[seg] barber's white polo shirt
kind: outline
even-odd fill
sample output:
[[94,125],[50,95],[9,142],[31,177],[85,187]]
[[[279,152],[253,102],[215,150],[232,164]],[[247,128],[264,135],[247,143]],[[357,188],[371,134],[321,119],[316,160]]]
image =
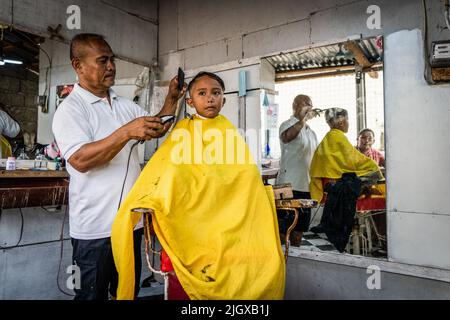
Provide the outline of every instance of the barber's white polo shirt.
[[281,134],[288,129],[297,123],[299,120],[292,115],[291,118],[281,124],[279,131],[280,143],[281,150],[280,169],[277,178],[277,184],[292,183],[293,190],[305,192],[309,192],[310,177],[309,172],[310,164],[315,151],[318,145],[318,141],[315,132],[307,125],[304,126],[296,137],[291,141],[285,144],[281,139]]
[[[101,140],[107,137],[122,126],[139,117],[149,115],[146,111],[130,100],[116,95],[113,90],[109,90],[111,107],[106,98],[100,98],[76,84],[73,90],[58,107],[54,116],[52,128],[56,141],[67,164],[67,170],[70,175],[69,196],[69,217],[70,234],[71,238],[86,240],[110,237],[112,225],[118,209],[120,195],[126,172],[127,162],[131,147],[135,140],[129,141],[117,155],[108,163],[84,173],[80,172],[73,168],[67,160],[85,144]],[[122,203],[141,172],[140,168],[137,148],[135,147],[131,155],[128,173],[122,198]],[[139,223],[135,228],[141,228],[143,223]]]

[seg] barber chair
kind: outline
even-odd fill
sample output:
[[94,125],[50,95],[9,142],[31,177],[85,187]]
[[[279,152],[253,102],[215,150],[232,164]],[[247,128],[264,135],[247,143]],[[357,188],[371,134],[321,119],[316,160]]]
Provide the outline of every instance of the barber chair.
[[[152,237],[155,233],[152,224],[152,210],[148,208],[134,208],[131,212],[138,212],[143,214],[144,234],[145,244],[146,262],[148,267],[152,273],[161,275],[164,279],[164,300],[189,300],[189,297],[182,287],[177,277],[169,257],[163,248],[160,250],[156,250],[156,237]],[[274,191],[276,210],[286,210],[294,215],[294,221],[289,227],[285,239],[285,259],[288,260],[289,246],[289,237],[297,222],[300,208],[312,208],[318,205],[317,201],[309,199],[293,199],[292,187],[289,185],[274,186]],[[155,259],[150,259],[151,253],[160,256],[160,270],[156,270],[154,266]]]
[[[154,237],[155,233],[151,221],[152,210],[147,208],[134,208],[131,212],[139,212],[143,214],[144,234],[146,259],[147,265],[151,272],[163,276],[164,280],[164,300],[189,300],[189,297],[182,287],[176,275],[172,264],[169,257],[164,249],[156,250],[156,237]],[[160,256],[160,270],[156,270],[154,266],[155,260],[150,260],[150,254],[155,254]]]
[[[358,255],[368,256],[373,253],[374,245],[373,246],[374,239],[377,243],[378,247],[382,248],[386,247],[386,236],[379,231],[374,219],[375,215],[380,220],[386,217],[386,200],[385,181],[383,180],[370,184],[363,184],[359,198],[357,199],[356,206],[355,222],[346,251]],[[336,182],[336,179],[322,178],[322,182],[323,188],[326,184]],[[324,206],[326,199],[326,194],[325,192],[319,205]]]

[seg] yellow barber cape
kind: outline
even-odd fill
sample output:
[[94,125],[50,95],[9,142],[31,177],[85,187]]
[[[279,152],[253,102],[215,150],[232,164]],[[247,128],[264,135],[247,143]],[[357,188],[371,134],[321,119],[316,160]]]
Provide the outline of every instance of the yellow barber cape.
[[134,287],[133,228],[141,218],[141,214],[131,213],[131,209],[138,207],[150,208],[154,211],[153,226],[162,246],[170,258],[181,285],[191,299],[282,299],[284,295],[285,279],[285,264],[279,238],[276,212],[272,189],[263,185],[259,171],[250,154],[248,147],[235,128],[225,117],[220,115],[213,119],[201,119],[197,117],[180,121],[148,163],[120,208],[112,227],[112,245],[115,263],[119,274],[117,299],[133,299]]
[[348,139],[342,131],[337,129],[331,129],[326,135],[316,150],[311,162],[310,171],[311,182],[310,187],[311,198],[321,201],[323,194],[322,178],[340,179],[343,173],[351,172],[355,172],[357,176],[363,176],[379,170],[378,165],[370,158],[364,155],[351,145]]
[[12,151],[11,146],[7,139],[4,136],[0,135],[0,155],[2,159],[12,156]]

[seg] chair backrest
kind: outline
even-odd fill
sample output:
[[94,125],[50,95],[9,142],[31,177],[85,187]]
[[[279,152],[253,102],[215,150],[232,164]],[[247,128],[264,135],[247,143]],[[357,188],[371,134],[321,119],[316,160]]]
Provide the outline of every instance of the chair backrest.
[[[357,211],[383,210],[386,209],[386,189],[384,183],[380,183],[371,185],[363,190],[360,196],[357,201]],[[326,178],[322,178],[322,185],[324,189],[327,183],[333,183],[337,181],[336,179]],[[320,205],[324,205],[326,201],[327,195],[325,191],[320,204]]]
[[[323,190],[325,190],[325,186],[329,183],[334,183],[338,180],[330,178],[329,178],[321,178],[322,182],[322,186]],[[327,196],[326,192],[324,192],[323,195],[321,202],[320,200],[320,205],[324,206],[323,205],[325,204]]]

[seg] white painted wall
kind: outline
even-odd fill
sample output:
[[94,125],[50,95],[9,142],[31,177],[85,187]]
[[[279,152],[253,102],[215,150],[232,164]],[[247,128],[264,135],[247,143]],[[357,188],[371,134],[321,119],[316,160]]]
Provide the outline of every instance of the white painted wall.
[[[420,31],[423,19],[422,1],[397,0],[355,1],[335,1],[331,0],[307,1],[285,0],[276,1],[262,0],[214,2],[206,2],[198,0],[171,0],[161,2],[160,14],[159,59],[163,80],[176,73],[177,66],[183,66],[186,71],[205,69],[219,71],[231,65],[238,66],[270,54],[343,41],[350,37],[384,35],[386,40],[385,65],[386,148],[388,177],[388,204],[389,260],[450,269],[450,255],[446,247],[450,240],[450,207],[448,182],[450,178],[450,151],[447,132],[450,121],[448,86],[427,86],[422,78],[423,66]],[[441,29],[444,25],[441,1],[428,2],[430,38],[434,40],[450,39],[450,31]],[[368,29],[367,22],[369,15],[366,11],[369,5],[378,5],[381,10],[381,29]],[[247,121],[257,126],[259,100],[255,101]]]
[[[139,64],[150,64],[156,53],[157,26],[152,22],[157,19],[157,0],[130,0],[126,1],[116,0],[38,0],[0,0],[0,22],[11,24],[20,29],[36,34],[48,37],[47,26],[54,28],[60,23],[62,26],[60,33],[68,42],[75,34],[83,32],[90,32],[102,34],[110,44],[117,55],[128,58]],[[81,30],[69,30],[67,26],[68,13],[67,8],[71,5],[76,5],[80,7]]]
[[450,85],[430,87],[425,81],[423,75],[423,63],[422,38],[419,29],[410,31],[401,31],[385,36],[385,99],[387,164],[388,180],[388,216],[389,256],[392,261],[400,261],[408,263],[442,267],[450,269],[450,197],[450,143],[448,129],[450,122]]

